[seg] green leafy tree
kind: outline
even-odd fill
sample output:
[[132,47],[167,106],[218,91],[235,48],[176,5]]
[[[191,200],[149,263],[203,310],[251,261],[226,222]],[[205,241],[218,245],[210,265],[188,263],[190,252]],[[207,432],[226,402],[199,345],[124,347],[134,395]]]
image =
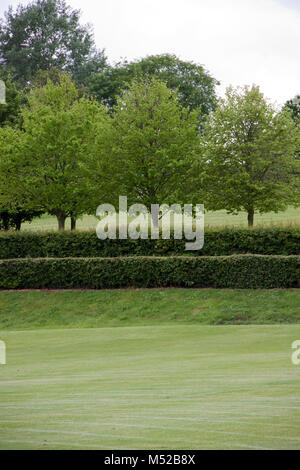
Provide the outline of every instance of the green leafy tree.
[[[28,199],[26,193],[22,194],[22,196],[18,198],[15,197],[13,188],[11,185],[13,179],[14,183],[16,186],[14,167],[11,163],[16,157],[16,153],[21,153],[23,148],[22,145],[24,133],[20,129],[9,126],[2,126],[0,129],[0,230],[7,230],[11,229],[20,230],[22,222],[31,221],[33,218],[41,215],[42,211],[35,210],[31,208],[27,208]],[[19,181],[18,183],[19,187],[23,183]]]
[[39,70],[48,70],[54,67],[71,73],[74,80],[83,84],[91,74],[102,71],[106,64],[106,58],[103,51],[96,50],[91,28],[79,24],[80,12],[69,7],[64,0],[36,0],[27,6],[19,5],[15,13],[11,8],[5,13],[5,19],[0,24],[0,64],[10,71],[15,79],[24,85],[29,83]]
[[203,188],[202,198],[208,208],[214,210],[225,209],[231,213],[246,211],[248,215],[248,226],[253,225],[255,211],[264,212],[284,210],[291,203],[299,204],[299,180],[294,173],[299,166],[299,161],[295,156],[295,150],[299,144],[299,129],[292,119],[287,111],[278,112],[275,107],[267,102],[257,86],[250,88],[238,89],[228,88],[225,99],[220,100],[220,104],[216,111],[209,117],[206,128],[206,135],[202,142],[201,163],[198,168],[198,186]]
[[23,93],[16,85],[9,74],[7,74],[0,70],[0,79],[4,82],[5,86],[6,96],[6,104],[0,104],[0,126],[9,125],[21,125],[21,106],[24,102],[24,98]]
[[284,109],[286,109],[290,111],[294,120],[298,119],[299,121],[300,115],[300,95],[296,95],[293,99],[289,100],[285,103]]
[[98,99],[103,100],[107,105],[111,107],[115,105],[118,97],[122,91],[128,89],[131,82],[135,79],[156,78],[165,82],[170,89],[174,90],[178,90],[177,98],[182,106],[191,108],[189,110],[201,110],[202,115],[208,114],[216,107],[216,99],[215,88],[218,83],[202,66],[191,62],[181,60],[174,55],[168,54],[161,55],[152,55],[137,61],[117,63],[115,67],[109,67],[100,74],[91,76],[89,88],[92,93],[96,95]]
[[28,96],[28,106],[22,112],[24,132],[15,138],[15,144],[11,139],[3,137],[4,145],[0,155],[3,155],[0,173],[6,183],[6,199],[15,200],[15,204],[26,197],[27,207],[45,211],[57,217],[59,229],[64,229],[66,217],[77,217],[89,209],[90,201],[89,195],[93,190],[87,176],[86,166],[89,159],[94,152],[95,136],[101,134],[101,127],[108,118],[106,110],[97,103],[85,98],[79,98],[77,89],[72,81],[68,77],[64,77],[59,85],[48,82],[46,86],[32,90]]
[[[16,85],[12,80],[9,74],[5,74],[2,70],[0,74],[0,79],[4,80],[6,91],[6,104],[0,104],[0,132],[6,135],[8,140],[10,135],[12,139],[8,149],[12,149],[14,144],[16,144],[16,139],[18,140],[20,132],[20,127],[22,122],[21,115],[21,107],[24,102],[24,95],[22,91],[18,89]],[[23,207],[23,201],[19,201],[19,204],[15,205],[13,202],[8,200],[4,205],[0,204],[0,228],[5,230],[12,229],[20,230],[22,222],[27,221],[31,221],[33,218],[41,215],[41,211],[28,210]],[[2,142],[2,153],[5,148],[7,149]],[[3,190],[5,193],[5,184]],[[11,128],[15,127],[15,131]]]
[[60,84],[64,77],[69,78],[67,77],[71,78],[70,74],[67,72],[62,71],[55,67],[53,67],[48,70],[40,70],[32,77],[30,85],[30,89],[37,88],[41,88],[47,85],[47,84],[50,80],[53,84],[58,85]]
[[[300,125],[300,95],[296,95],[293,99],[286,102],[283,109],[289,111],[293,119],[297,125]],[[295,152],[295,157],[296,159],[300,160],[300,145],[299,145]],[[296,167],[294,171],[296,177],[300,179],[300,167]]]
[[[198,144],[196,112],[189,113],[188,109],[181,106],[178,101],[177,94],[168,88],[165,83],[153,78],[149,80],[139,80],[133,81],[129,89],[118,99],[116,108],[112,118],[111,145],[105,160],[105,166],[101,168],[101,173],[105,178],[105,184],[112,195],[127,195],[129,203],[143,203],[149,210],[153,204],[180,202],[184,194],[187,182],[187,175]],[[110,202],[116,203],[112,196]]]

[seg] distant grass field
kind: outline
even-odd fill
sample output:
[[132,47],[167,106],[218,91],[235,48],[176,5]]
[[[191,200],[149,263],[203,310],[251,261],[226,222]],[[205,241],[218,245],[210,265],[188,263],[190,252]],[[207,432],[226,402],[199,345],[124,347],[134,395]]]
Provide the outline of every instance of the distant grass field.
[[[262,225],[266,226],[273,225],[300,225],[300,208],[290,208],[286,211],[277,213],[273,212],[261,215],[256,213],[255,217],[255,225]],[[235,216],[226,213],[226,211],[218,211],[214,212],[209,212],[205,214],[205,223],[206,227],[221,227],[225,226],[232,227],[243,227],[247,226],[247,217],[246,213],[241,213]],[[22,230],[57,230],[57,221],[55,217],[44,215],[40,218],[35,219],[30,223],[26,223],[22,224]],[[86,215],[77,221],[77,229],[82,230],[95,230],[97,223],[97,218],[93,216],[88,216]],[[66,225],[66,229],[70,229],[70,220],[67,218]]]
[[26,331],[0,331],[0,338],[7,344],[7,365],[0,366],[0,449],[300,449],[300,409],[299,405],[300,367],[291,363],[291,343],[300,337],[300,327],[294,325],[266,326],[223,326],[175,325],[168,326]]

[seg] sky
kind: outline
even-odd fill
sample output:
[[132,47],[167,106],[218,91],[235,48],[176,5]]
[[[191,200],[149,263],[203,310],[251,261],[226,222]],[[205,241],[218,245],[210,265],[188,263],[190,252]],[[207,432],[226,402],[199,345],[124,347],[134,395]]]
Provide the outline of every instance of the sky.
[[[280,105],[300,92],[300,59],[299,55],[300,33],[300,0],[84,0],[66,0],[71,7],[82,10],[82,23],[91,23],[94,27],[95,40],[98,48],[104,49],[111,64],[123,58],[136,59],[152,54],[173,53],[183,60],[188,60],[203,65],[221,84],[218,88],[218,94],[223,95],[227,86],[259,85],[266,97]],[[10,5],[29,4],[29,0],[0,0],[0,18]]]

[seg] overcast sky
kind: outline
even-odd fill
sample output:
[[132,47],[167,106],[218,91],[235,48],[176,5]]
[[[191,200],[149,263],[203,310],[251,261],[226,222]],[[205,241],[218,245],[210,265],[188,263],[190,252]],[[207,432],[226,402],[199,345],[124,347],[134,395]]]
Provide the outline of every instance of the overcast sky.
[[[223,94],[225,88],[230,84],[234,85],[257,84],[269,99],[280,104],[300,93],[300,61],[299,55],[300,33],[300,0],[83,0],[66,0],[71,7],[82,9],[82,23],[90,22],[94,27],[95,39],[98,47],[105,49],[110,62],[118,61],[121,57],[130,59],[143,57],[150,54],[173,53],[185,60],[190,60],[203,65],[221,84],[218,90],[219,94]],[[8,5],[29,4],[28,0],[0,0],[0,15],[2,16]]]

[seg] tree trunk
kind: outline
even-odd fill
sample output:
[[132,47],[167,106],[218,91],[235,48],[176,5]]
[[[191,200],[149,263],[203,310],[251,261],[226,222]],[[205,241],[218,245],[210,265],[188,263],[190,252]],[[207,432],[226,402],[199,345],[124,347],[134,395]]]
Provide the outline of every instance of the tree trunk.
[[76,228],[76,217],[72,216],[71,217],[71,231],[75,230]]
[[250,208],[248,211],[248,227],[253,227],[254,221],[254,208]]
[[15,226],[16,231],[20,231],[21,229],[22,218],[21,217],[17,217],[16,219]]
[[65,213],[61,213],[57,215],[58,225],[58,230],[64,230],[65,228],[65,223],[66,217]]
[[9,217],[7,213],[3,214],[2,215],[2,219],[3,223],[4,231],[8,231],[9,229]]

